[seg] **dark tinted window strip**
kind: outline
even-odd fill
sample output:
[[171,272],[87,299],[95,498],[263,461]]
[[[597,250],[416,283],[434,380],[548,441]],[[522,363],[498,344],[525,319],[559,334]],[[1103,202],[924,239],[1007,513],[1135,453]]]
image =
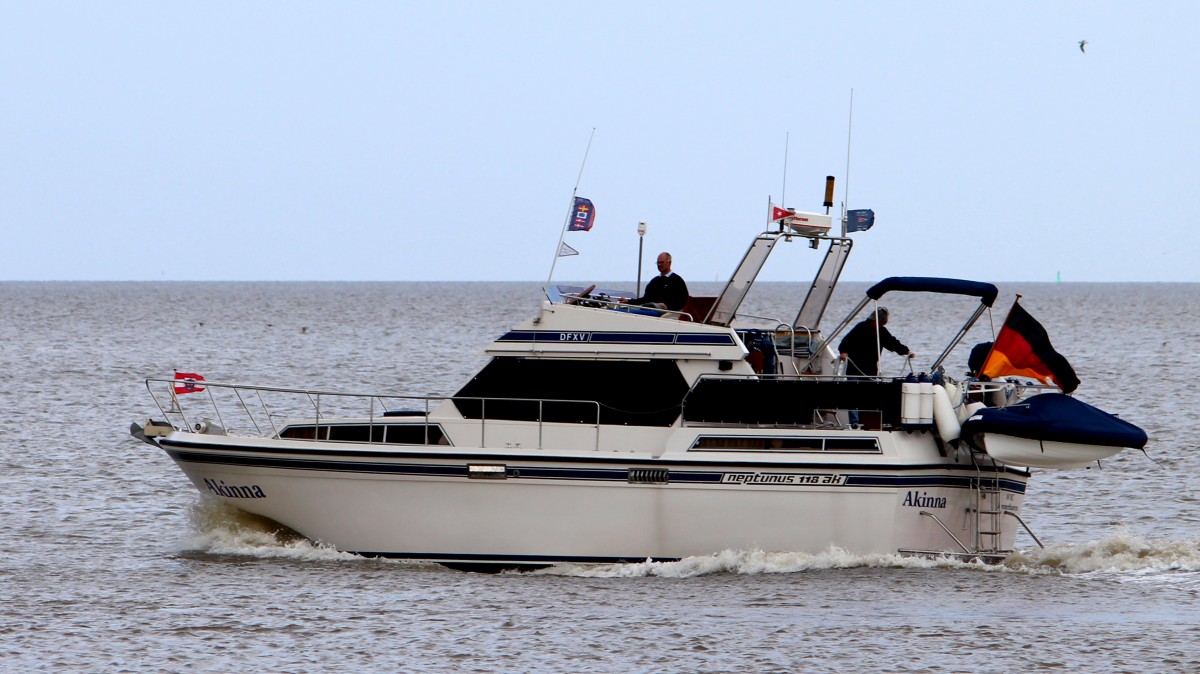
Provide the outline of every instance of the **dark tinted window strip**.
[[864,423],[870,422],[879,429],[896,426],[900,420],[901,383],[897,381],[874,382],[780,379],[705,378],[696,383],[684,402],[683,417],[685,422],[701,424],[726,424],[811,427],[819,415],[835,410],[876,410],[874,414],[864,416]]
[[726,334],[686,333],[589,332],[568,331],[511,331],[499,337],[496,341],[503,342],[567,343],[575,342],[586,343],[642,344],[730,345],[736,344],[731,336]]
[[676,344],[685,345],[734,345],[733,339],[728,335],[688,334],[679,334],[676,340]]
[[671,344],[675,342],[675,335],[670,333],[592,333],[591,343],[634,344]]
[[880,451],[879,445],[876,438],[827,438],[825,445],[826,451],[867,451],[876,452]]
[[[383,423],[369,424],[335,424],[318,424],[320,439],[329,441],[343,442],[374,443],[392,445],[450,445],[439,424],[387,424]],[[280,433],[280,438],[287,439],[314,440],[314,424],[293,424]]]
[[689,387],[675,362],[670,360],[618,361],[495,357],[456,394],[453,404],[467,419],[493,419],[588,424],[599,422],[606,425],[669,426],[679,417],[680,404]]
[[761,451],[784,452],[832,452],[881,453],[877,439],[873,437],[857,438],[833,438],[794,436],[748,436],[742,435],[720,436],[707,435],[698,437],[690,449],[702,451]]

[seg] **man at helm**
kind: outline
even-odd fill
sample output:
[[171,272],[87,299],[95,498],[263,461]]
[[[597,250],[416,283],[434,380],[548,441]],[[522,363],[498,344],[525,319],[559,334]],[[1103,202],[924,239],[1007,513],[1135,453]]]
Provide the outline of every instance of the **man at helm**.
[[660,273],[646,285],[645,294],[641,297],[622,301],[632,305],[641,305],[674,311],[680,311],[688,300],[689,293],[686,283],[681,277],[671,271],[672,258],[669,252],[663,252],[658,255],[656,264]]

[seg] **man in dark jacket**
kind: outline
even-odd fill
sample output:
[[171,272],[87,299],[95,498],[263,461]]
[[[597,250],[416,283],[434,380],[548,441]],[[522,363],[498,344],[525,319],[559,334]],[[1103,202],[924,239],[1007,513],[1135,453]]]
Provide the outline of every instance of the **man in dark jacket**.
[[[907,355],[910,359],[916,356],[887,330],[888,310],[882,307],[870,316],[853,327],[839,344],[840,359],[848,362],[846,375],[877,376],[879,368],[879,358],[882,347],[901,355]],[[878,327],[878,342],[876,336]]]
[[679,276],[671,271],[672,258],[668,252],[663,252],[658,255],[657,264],[660,275],[652,279],[646,286],[645,293],[642,297],[626,300],[622,300],[632,305],[642,305],[660,309],[664,308],[673,311],[680,311],[687,301],[689,294],[685,281]]

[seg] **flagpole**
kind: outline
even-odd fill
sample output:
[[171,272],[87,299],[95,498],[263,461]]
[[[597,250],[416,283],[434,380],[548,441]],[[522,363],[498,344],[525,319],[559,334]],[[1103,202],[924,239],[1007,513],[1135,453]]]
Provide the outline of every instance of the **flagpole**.
[[848,196],[849,192],[850,176],[851,145],[852,129],[853,105],[853,95],[854,91],[852,87],[850,94],[850,103],[848,124],[847,153],[845,184],[842,205],[842,238],[847,237],[847,210],[849,201]]
[[[982,364],[986,365],[992,354],[995,349],[995,342],[998,336],[995,330],[993,322],[992,327],[992,345],[984,359]],[[1014,302],[1002,323],[1002,330],[1017,305],[1022,296],[1021,294],[1017,293],[1015,297]],[[981,364],[981,371],[983,366]]]
[[577,180],[573,189],[567,214],[565,216],[563,225],[560,231],[560,237],[554,253],[551,266],[546,285],[549,286],[552,279],[557,260],[560,256],[563,241],[570,219],[578,189],[595,132],[595,128],[593,126],[581,165]]

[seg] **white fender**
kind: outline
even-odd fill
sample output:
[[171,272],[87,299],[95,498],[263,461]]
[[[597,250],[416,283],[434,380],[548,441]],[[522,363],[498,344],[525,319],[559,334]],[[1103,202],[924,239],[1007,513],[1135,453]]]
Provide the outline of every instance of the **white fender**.
[[945,388],[952,406],[957,410],[962,402],[962,392],[956,384],[947,379],[943,385]]
[[934,424],[934,386],[930,381],[925,381],[918,384],[920,392],[920,400],[919,423],[924,424]]
[[968,418],[973,415],[979,410],[986,406],[983,402],[970,402],[966,407],[967,412],[966,413]]
[[952,404],[948,393],[942,385],[933,385],[933,418],[936,424],[939,434],[944,442],[950,442],[959,438],[961,431],[961,425]]
[[960,423],[964,422],[978,411],[986,406],[983,402],[971,402],[963,405],[959,410],[958,418]]
[[920,406],[921,400],[920,389],[920,385],[914,381],[910,382],[905,381],[901,386],[901,423],[907,425],[914,425],[920,423]]

